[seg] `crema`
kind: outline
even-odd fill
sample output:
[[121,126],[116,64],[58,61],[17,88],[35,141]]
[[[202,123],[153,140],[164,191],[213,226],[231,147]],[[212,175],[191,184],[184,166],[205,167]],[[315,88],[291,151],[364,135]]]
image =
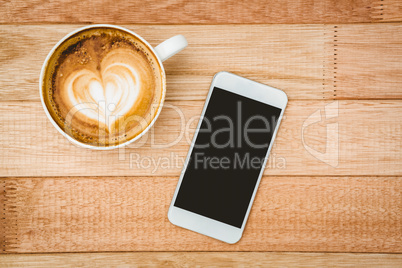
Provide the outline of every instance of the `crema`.
[[134,36],[122,30],[111,28],[93,28],[79,32],[65,40],[54,52],[46,67],[44,82],[42,87],[45,103],[54,121],[69,135],[80,142],[97,146],[109,146],[121,144],[140,134],[151,122],[156,115],[162,101],[164,77],[162,69],[154,53],[140,40]]

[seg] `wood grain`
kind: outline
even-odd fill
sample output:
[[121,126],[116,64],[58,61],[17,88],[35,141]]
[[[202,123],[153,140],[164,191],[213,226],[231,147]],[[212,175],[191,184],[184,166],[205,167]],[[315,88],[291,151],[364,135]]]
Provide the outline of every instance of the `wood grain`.
[[[47,118],[39,102],[4,102],[0,108],[0,144],[1,142],[0,176],[140,176],[178,176],[181,170],[203,105],[203,101],[174,102],[170,101],[166,105],[152,130],[138,141],[123,148],[109,151],[96,151],[80,148],[72,144],[55,129]],[[402,142],[401,138],[402,124],[402,101],[337,101],[333,102],[315,101],[291,101],[285,113],[265,174],[282,175],[402,175]],[[334,105],[333,118],[312,124],[308,122],[329,108],[328,104]],[[327,135],[327,123],[338,127],[338,131],[332,131]],[[325,155],[327,140],[335,143]],[[314,156],[311,150],[320,152]],[[304,135],[305,146],[303,145],[302,134]]]
[[[61,265],[82,266],[86,264],[121,266],[134,263],[140,265],[212,265],[233,266],[234,262],[241,266],[309,266],[401,266],[401,255],[369,254],[226,252],[231,251],[267,251],[378,252],[402,253],[402,118],[402,31],[400,23],[361,24],[369,22],[402,22],[402,5],[400,0],[358,0],[354,1],[308,0],[232,2],[225,0],[191,1],[85,1],[0,0],[0,212],[0,249],[1,253],[24,252],[154,251],[224,251],[220,252],[160,252],[30,255],[0,255],[0,266],[52,266]],[[121,150],[104,152],[91,151],[73,146],[54,129],[46,118],[39,102],[38,79],[42,63],[51,47],[68,32],[87,23],[131,24],[126,27],[140,34],[154,46],[175,34],[182,33],[188,38],[190,46],[164,64],[167,72],[168,86],[167,104],[151,133],[138,142]],[[186,139],[192,137],[196,119],[184,130],[185,123],[199,115],[213,74],[223,69],[285,90],[291,100],[274,147],[243,238],[237,245],[229,245],[174,226],[167,221],[167,211],[189,143]],[[334,117],[303,127],[312,115],[325,117],[328,107],[339,107],[333,111]],[[325,155],[327,141],[339,141],[335,151]],[[327,125],[337,126],[338,132],[328,132]],[[184,117],[182,122],[174,108],[178,108]],[[306,150],[310,146],[318,154],[314,156]],[[160,148],[178,138],[176,144]]]
[[14,206],[14,211],[6,210],[4,218],[10,223],[15,222],[6,226],[8,244],[3,247],[6,252],[149,251],[322,251],[345,252],[402,252],[402,223],[401,219],[402,207],[402,181],[400,177],[266,177],[262,179],[242,240],[233,246],[172,225],[167,218],[167,212],[178,178],[163,177],[155,178],[151,177],[73,178],[16,178],[4,179],[0,181],[5,187],[8,200],[5,205]]
[[[359,25],[211,25],[204,26],[188,25],[167,26],[163,25],[127,25],[126,27],[140,34],[153,45],[157,45],[164,40],[178,33],[184,34],[189,42],[189,47],[165,63],[168,84],[167,100],[204,100],[213,75],[222,70],[230,71],[281,89],[287,93],[290,99],[401,99],[402,69],[402,26],[398,24],[365,24]],[[48,52],[64,35],[81,25],[26,25],[22,26],[2,25],[0,29],[0,63],[4,66],[0,70],[0,101],[39,101],[38,80],[41,67]],[[13,42],[19,46],[10,46]]]
[[326,73],[328,80],[333,79],[332,83],[335,99],[386,99],[401,98],[402,88],[402,31],[401,24],[395,26],[394,30],[380,32],[374,27],[366,27],[363,25],[335,25],[329,26],[327,33],[330,40],[327,48],[331,50],[327,55]]
[[147,252],[131,252],[129,253],[79,253],[67,254],[63,253],[57,254],[9,254],[0,256],[0,262],[7,267],[95,267],[101,267],[154,266],[159,267],[163,266],[184,267],[259,267],[323,267],[327,266],[336,267],[362,267],[366,268],[375,267],[399,267],[402,262],[402,255],[392,254],[374,254],[352,253],[296,253],[260,252],[247,253],[243,252]]
[[[283,25],[267,26],[253,25],[195,26],[191,25],[181,26],[157,26],[129,25],[128,28],[140,34],[155,46],[170,37],[180,33],[184,34],[188,40],[189,46],[176,56],[168,60],[164,65],[167,73],[168,91],[167,99],[174,99],[189,100],[200,99],[204,100],[212,78],[215,73],[224,70],[235,72],[282,89],[286,90],[291,98],[306,99],[314,99],[333,98],[333,88],[323,89],[324,33],[323,25]],[[38,80],[41,67],[49,51],[63,36],[80,26],[70,25],[8,26],[2,25],[0,29],[0,62],[4,68],[0,68],[0,97],[1,101],[12,100],[22,100],[39,101],[38,86]],[[8,45],[14,42],[19,43],[16,47]]]
[[13,0],[9,1],[1,0],[0,23],[7,23],[113,23],[117,24],[126,23],[179,24],[188,23],[192,24],[255,23],[342,23],[400,21],[401,17],[392,7],[398,4],[398,0],[379,1],[375,0],[338,1],[324,0],[311,0],[307,1],[297,0],[266,1],[254,0],[245,2],[224,0],[190,1],[179,0],[167,1],[156,1],[146,0],[126,1],[120,0],[107,2],[100,0],[91,1],[87,0],[79,1],[69,0],[45,1],[41,0],[29,1]]
[[399,23],[402,19],[402,1],[398,0],[381,0],[376,2],[372,5],[374,6],[373,11],[374,16],[372,17],[374,18],[381,21],[388,21],[386,22],[399,21]]

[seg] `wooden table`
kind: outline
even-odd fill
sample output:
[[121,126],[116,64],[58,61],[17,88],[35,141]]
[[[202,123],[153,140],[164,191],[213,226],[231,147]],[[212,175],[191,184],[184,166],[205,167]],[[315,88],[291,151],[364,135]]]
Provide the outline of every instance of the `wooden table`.
[[[402,256],[402,246],[402,2],[397,0],[368,0],[344,1],[318,0],[244,1],[213,0],[203,1],[114,1],[88,0],[24,1],[0,1],[0,172],[0,252],[0,266],[20,266],[28,264],[53,267],[57,265],[75,266],[174,265],[187,266],[200,265],[321,266],[325,265],[402,266]],[[166,62],[168,89],[166,105],[152,131],[138,142],[120,150],[93,151],[76,147],[59,134],[46,117],[41,106],[38,90],[38,79],[41,66],[51,47],[67,33],[83,25],[92,23],[111,23],[121,25],[138,33],[154,45],[175,34],[184,34],[190,43],[187,49]],[[168,222],[167,212],[189,144],[213,75],[223,69],[284,90],[290,101],[242,239],[238,244],[231,245],[176,227]],[[152,160],[164,162],[156,168]]]

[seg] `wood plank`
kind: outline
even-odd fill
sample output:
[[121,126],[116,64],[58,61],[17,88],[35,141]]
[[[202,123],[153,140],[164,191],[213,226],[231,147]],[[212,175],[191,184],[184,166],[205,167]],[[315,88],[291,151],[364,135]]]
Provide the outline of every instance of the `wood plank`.
[[[167,73],[168,87],[167,99],[180,99],[184,100],[205,99],[206,94],[213,75],[218,72],[224,70],[230,71],[245,75],[252,79],[286,90],[291,98],[304,99],[314,99],[333,98],[333,88],[324,89],[322,83],[324,57],[323,52],[324,40],[324,25],[252,25],[196,26],[192,25],[178,26],[159,26],[127,25],[128,28],[140,34],[155,46],[171,36],[181,33],[187,37],[190,45],[180,53],[166,62],[165,67]],[[0,61],[3,65],[0,69],[0,97],[1,101],[12,100],[20,100],[39,101],[38,86],[38,80],[41,67],[49,51],[67,33],[81,26],[73,25],[43,25],[29,26],[3,25],[0,29]],[[10,43],[18,43],[18,46],[9,46]]]
[[402,252],[402,223],[401,219],[402,207],[402,177],[271,177],[265,176],[262,181],[242,239],[237,244],[231,245],[210,238],[172,225],[167,218],[167,212],[178,178],[166,177],[137,177],[87,178],[83,177],[65,178],[16,178],[4,179],[0,181],[4,185],[6,200],[5,206],[11,209],[4,210],[6,244],[3,248],[5,252],[59,252],[122,251],[295,251],[350,252]]
[[179,24],[187,23],[194,24],[251,23],[342,23],[395,21],[401,18],[392,7],[398,0],[387,0],[383,2],[376,0],[357,0],[352,2],[346,1],[316,0],[304,1],[298,0],[266,1],[256,0],[245,2],[236,2],[225,0],[190,1],[176,0],[165,2],[157,2],[148,0],[142,1],[128,1],[118,0],[111,2],[107,2],[100,0],[91,1],[85,0],[78,2],[72,0],[66,1],[59,0],[50,2],[41,0],[27,2],[18,0],[1,1],[0,23],[109,23],[120,24],[124,23]]
[[402,254],[375,254],[353,253],[299,253],[257,252],[248,253],[242,252],[136,252],[128,253],[70,253],[48,254],[9,254],[0,256],[0,262],[7,267],[107,267],[124,267],[128,265],[139,266],[157,266],[192,267],[196,266],[203,267],[251,267],[323,267],[327,266],[336,267],[342,267],[346,266],[371,268],[372,267],[400,267],[402,260]]
[[402,2],[399,0],[381,0],[374,3],[373,4],[373,18],[382,21],[393,22],[399,21],[399,23],[402,19]]
[[[174,26],[158,25],[127,25],[126,27],[137,32],[146,38],[153,46],[176,34],[183,33],[189,41],[189,47],[165,63],[167,74],[168,100],[204,100],[212,77],[215,73],[224,70],[233,72],[286,91],[290,99],[372,99],[376,98],[387,99],[401,99],[402,65],[402,24],[366,24],[361,25],[223,25],[215,26],[178,25]],[[66,34],[81,25],[1,25],[0,30],[0,63],[4,66],[0,70],[0,101],[39,101],[38,80],[41,66],[52,46]],[[18,46],[10,46],[9,43],[18,43]],[[333,73],[337,67],[337,74]]]
[[[39,102],[3,102],[0,108],[0,144],[1,142],[0,176],[134,176],[178,176],[182,168],[204,101],[168,101],[157,122],[150,132],[138,141],[123,148],[109,151],[96,151],[80,148],[72,144],[57,131],[46,117]],[[402,101],[352,101],[347,100],[334,102],[318,101],[290,101],[273,148],[265,174],[282,175],[402,175],[402,117]],[[329,109],[327,116],[331,115],[335,118],[319,120],[320,114]],[[310,120],[317,118],[319,122],[312,124]],[[330,128],[327,136],[327,123]]]
[[[328,80],[333,80],[328,86],[332,84],[334,91],[334,98],[339,99],[390,99],[402,97],[402,24],[390,26],[395,30],[386,27],[367,27],[364,25],[330,25],[327,32],[329,41],[327,49],[333,50],[327,52],[326,70],[325,70]],[[380,32],[380,28],[384,30]]]

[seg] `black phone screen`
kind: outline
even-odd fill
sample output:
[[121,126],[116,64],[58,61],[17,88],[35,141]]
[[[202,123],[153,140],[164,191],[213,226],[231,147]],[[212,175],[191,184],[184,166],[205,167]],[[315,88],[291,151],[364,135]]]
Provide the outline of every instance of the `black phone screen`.
[[174,204],[175,206],[238,228],[241,228],[265,159],[281,110],[280,109],[229,91],[215,87],[211,95],[194,145]]

